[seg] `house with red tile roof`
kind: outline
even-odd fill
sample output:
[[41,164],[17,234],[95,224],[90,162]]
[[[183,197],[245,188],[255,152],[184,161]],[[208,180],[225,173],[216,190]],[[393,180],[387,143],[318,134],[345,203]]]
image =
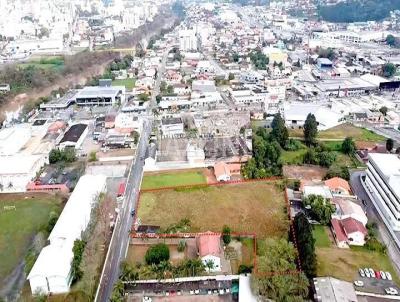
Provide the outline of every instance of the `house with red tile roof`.
[[334,235],[337,244],[339,248],[346,248],[350,245],[364,246],[368,232],[365,226],[360,222],[350,217],[345,219],[340,220],[333,218],[331,221],[332,227],[332,231]]
[[228,163],[221,161],[214,164],[214,173],[217,180],[218,181],[230,181],[232,177],[232,176],[236,175],[239,176],[240,174],[241,168],[241,164],[239,163]]
[[212,272],[216,272],[221,271],[221,259],[223,256],[223,251],[221,247],[221,235],[210,232],[205,232],[207,233],[202,233],[198,234],[197,238],[197,242],[198,252],[200,258],[204,265],[211,261],[213,262],[214,268],[209,270]]
[[345,179],[338,177],[334,177],[324,181],[324,184],[329,187],[333,195],[350,195],[351,193],[351,189],[349,184]]

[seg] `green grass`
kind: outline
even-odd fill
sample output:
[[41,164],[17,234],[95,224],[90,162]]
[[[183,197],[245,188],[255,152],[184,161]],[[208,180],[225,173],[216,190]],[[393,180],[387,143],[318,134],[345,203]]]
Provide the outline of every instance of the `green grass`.
[[129,78],[128,79],[118,80],[113,80],[112,82],[112,86],[125,86],[128,91],[129,89],[129,91],[133,89],[134,86],[135,88],[135,79]]
[[22,63],[18,65],[18,66],[22,68],[26,68],[30,66],[35,66],[33,67],[49,70],[61,70],[64,66],[64,58],[59,56],[55,56],[53,57],[46,57],[39,59],[37,59]]
[[[48,221],[50,213],[58,210],[60,206],[59,199],[54,196],[46,194],[3,194],[0,198],[0,279],[7,277],[24,257],[28,249],[33,238]],[[15,206],[15,210],[5,210],[4,206]]]
[[362,268],[369,267],[375,270],[389,271],[392,275],[394,281],[398,284],[400,284],[398,275],[396,273],[388,256],[377,252],[372,252],[363,247],[352,247],[349,249],[340,249],[336,247],[318,247],[316,251],[318,263],[317,270],[317,276],[332,276],[350,282],[354,281],[358,276],[358,268]]
[[284,165],[285,164],[292,164],[290,165],[302,164],[304,155],[307,151],[307,150],[305,147],[304,149],[300,149],[296,151],[287,151],[283,150],[281,154],[281,159]]
[[150,189],[166,187],[199,184],[206,184],[206,178],[202,170],[194,170],[192,171],[188,170],[186,171],[166,172],[147,174],[144,175],[142,184],[141,189]]
[[163,230],[184,219],[190,219],[190,232],[200,232],[209,231],[220,232],[225,224],[232,228],[232,232],[249,233],[257,233],[257,238],[276,237],[287,237],[289,222],[285,212],[286,208],[283,192],[277,186],[275,182],[251,182],[245,183],[214,186],[185,191],[172,190],[164,190],[141,194],[137,215],[142,224],[159,225]]
[[313,236],[316,241],[315,244],[316,247],[331,247],[331,242],[330,240],[327,232],[329,231],[326,226],[318,225],[314,225],[313,228]]
[[[357,142],[381,142],[386,140],[386,138],[371,131],[366,129],[354,126],[350,124],[342,124],[332,128],[318,132],[317,138],[320,140],[337,140],[339,141],[344,139],[347,137],[351,137]],[[302,138],[303,136],[303,129],[289,129],[289,133],[291,137],[295,137]]]

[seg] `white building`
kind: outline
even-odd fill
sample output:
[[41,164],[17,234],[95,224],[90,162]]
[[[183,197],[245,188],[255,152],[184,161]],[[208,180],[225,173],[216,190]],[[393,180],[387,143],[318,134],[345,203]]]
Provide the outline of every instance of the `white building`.
[[59,144],[59,149],[63,149],[67,147],[72,147],[76,149],[79,149],[83,143],[88,133],[88,126],[85,124],[75,124],[70,127],[65,133],[63,137],[60,141]]
[[198,39],[195,30],[187,29],[185,30],[180,30],[179,33],[179,42],[180,50],[183,51],[190,51],[197,50],[198,48]]
[[217,234],[209,232],[200,234],[197,238],[197,243],[199,256],[204,265],[211,262],[213,263],[213,268],[209,270],[212,272],[217,272],[222,270],[221,263],[221,252],[223,256],[223,252],[220,244],[221,236]]
[[46,246],[41,252],[27,278],[29,280],[32,294],[56,294],[68,292],[72,281],[71,270],[71,262],[73,258],[72,248],[75,240],[80,239],[82,234],[86,229],[89,222],[93,206],[98,202],[99,194],[106,190],[106,177],[102,175],[84,175],[80,179],[63,210],[49,237],[50,245]]
[[25,192],[27,184],[36,176],[36,174],[45,163],[47,163],[47,157],[43,154],[31,155],[27,155],[17,154],[19,155],[0,156],[0,192],[4,193],[9,192]]
[[382,217],[382,219],[386,221],[394,231],[400,231],[400,160],[397,155],[389,154],[370,153],[369,156],[368,166],[366,180],[365,182],[373,201],[374,205]]
[[125,86],[87,86],[80,90],[75,97],[77,105],[82,106],[111,106],[119,103],[122,104],[125,102],[125,95],[126,91]]
[[175,118],[166,118],[162,119],[161,126],[162,135],[167,137],[171,137],[178,136],[184,134],[184,127],[182,119],[179,117]]

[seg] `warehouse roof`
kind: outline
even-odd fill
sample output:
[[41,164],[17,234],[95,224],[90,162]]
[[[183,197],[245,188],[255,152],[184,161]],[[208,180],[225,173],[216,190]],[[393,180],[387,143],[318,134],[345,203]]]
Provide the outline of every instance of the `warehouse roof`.
[[12,155],[8,156],[0,156],[0,174],[24,174],[29,173],[36,164],[42,159],[42,155]]
[[87,86],[80,90],[79,91],[76,96],[76,99],[88,98],[101,97],[113,97],[117,96],[120,92],[125,90],[126,89],[122,86],[101,86],[103,87],[97,86]]
[[66,132],[60,142],[60,143],[67,142],[78,142],[79,139],[85,130],[86,130],[87,126],[86,124],[74,124],[76,125],[72,125]]

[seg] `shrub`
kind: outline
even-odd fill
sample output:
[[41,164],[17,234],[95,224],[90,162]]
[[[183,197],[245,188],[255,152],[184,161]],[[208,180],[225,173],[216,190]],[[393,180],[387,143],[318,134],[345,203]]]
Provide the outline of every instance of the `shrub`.
[[381,253],[386,254],[387,250],[387,247],[377,239],[374,237],[370,238],[369,238],[366,243],[365,246],[368,250],[377,252]]
[[238,269],[238,273],[240,274],[244,274],[251,273],[253,269],[253,267],[254,266],[250,265],[241,264]]
[[179,251],[177,252],[184,252],[186,245],[186,241],[182,240],[180,240],[178,244],[177,250]]
[[222,234],[222,238],[225,245],[228,245],[231,241],[231,230],[229,226],[225,225],[223,227]]
[[163,243],[161,243],[152,246],[148,249],[145,256],[145,260],[148,265],[155,264],[157,265],[163,261],[168,261],[170,257],[170,254],[169,249],[167,245]]

